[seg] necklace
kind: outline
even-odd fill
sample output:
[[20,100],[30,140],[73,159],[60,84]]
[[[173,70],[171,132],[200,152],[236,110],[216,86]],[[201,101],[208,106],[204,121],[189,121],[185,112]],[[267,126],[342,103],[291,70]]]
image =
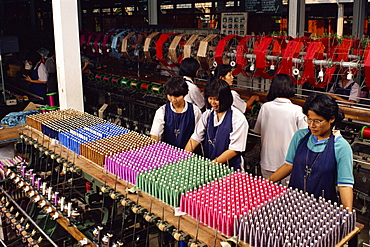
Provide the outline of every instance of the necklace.
[[310,151],[308,147],[307,146],[306,161],[305,167],[304,184],[304,192],[306,192],[307,178],[309,177],[316,162],[321,153],[322,152],[316,153],[316,155],[315,157],[311,164],[308,164],[308,157],[309,151]]
[[207,135],[208,139],[208,143],[212,145],[214,148],[215,146],[215,145],[218,133],[219,127],[218,125],[217,127],[216,133],[213,139],[211,139],[209,131],[211,125],[210,125],[213,120],[214,122],[213,118],[212,120],[208,122]]
[[185,113],[180,113],[181,115],[179,123],[177,123],[176,118],[176,114],[178,113],[175,113],[174,116],[174,133],[176,137],[177,140],[178,136],[181,132],[180,127],[182,122],[182,118],[184,114]]

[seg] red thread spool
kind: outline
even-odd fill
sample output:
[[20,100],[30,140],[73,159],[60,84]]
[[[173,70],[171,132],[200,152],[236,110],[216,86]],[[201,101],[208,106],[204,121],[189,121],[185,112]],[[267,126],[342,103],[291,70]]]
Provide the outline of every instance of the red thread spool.
[[253,105],[249,105],[251,106],[248,106],[246,111],[249,113],[252,111]]
[[141,86],[141,89],[144,90],[148,90],[149,84],[145,83],[144,82]]
[[360,138],[365,139],[370,139],[370,128],[366,126],[365,126],[361,129],[360,134]]
[[91,190],[91,186],[90,182],[86,182],[85,186],[86,184],[86,192],[90,192]]

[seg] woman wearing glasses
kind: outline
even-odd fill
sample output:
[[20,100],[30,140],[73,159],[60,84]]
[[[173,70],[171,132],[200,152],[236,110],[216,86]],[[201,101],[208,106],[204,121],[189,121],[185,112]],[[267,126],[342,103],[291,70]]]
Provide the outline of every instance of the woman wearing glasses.
[[343,117],[335,100],[330,96],[323,94],[317,94],[309,97],[303,105],[303,109],[309,128],[307,129],[298,130],[293,137],[289,146],[286,161],[277,171],[267,179],[273,181],[278,181],[291,174],[289,186],[295,188],[305,191],[318,197],[321,196],[333,202],[338,201],[337,190],[337,186],[340,198],[342,204],[352,210],[353,198],[353,185],[354,181],[353,174],[353,164],[352,151],[348,142],[340,135],[339,131],[333,129],[336,123],[341,121]]

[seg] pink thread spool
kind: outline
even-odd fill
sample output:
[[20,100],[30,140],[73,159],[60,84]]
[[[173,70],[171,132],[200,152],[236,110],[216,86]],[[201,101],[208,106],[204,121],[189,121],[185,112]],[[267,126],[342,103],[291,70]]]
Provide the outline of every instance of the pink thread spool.
[[56,101],[55,97],[56,99],[56,94],[57,94],[56,92],[52,92],[52,93],[45,94],[48,96],[49,102],[49,106],[54,107],[52,106],[56,106]]

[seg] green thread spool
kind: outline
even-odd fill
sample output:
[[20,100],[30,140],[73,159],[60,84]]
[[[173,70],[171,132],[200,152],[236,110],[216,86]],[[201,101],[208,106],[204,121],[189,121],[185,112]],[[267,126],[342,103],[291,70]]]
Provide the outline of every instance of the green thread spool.
[[141,84],[142,83],[134,80],[132,80],[129,84],[130,87],[133,88],[139,88]]
[[159,94],[163,92],[163,86],[158,85],[154,85],[151,87],[151,91],[154,93],[158,93]]
[[105,75],[102,77],[102,81],[105,82],[109,83],[111,79],[111,77],[107,75]]
[[128,80],[124,78],[123,77],[120,81],[121,85],[124,86],[128,86],[129,84],[129,80]]
[[120,78],[116,76],[112,76],[109,81],[109,82],[113,84],[117,84],[117,82],[119,79]]
[[95,74],[93,73],[88,73],[87,78],[90,80],[94,80],[95,78]]
[[96,80],[101,80],[102,76],[102,74],[96,74],[94,78]]

